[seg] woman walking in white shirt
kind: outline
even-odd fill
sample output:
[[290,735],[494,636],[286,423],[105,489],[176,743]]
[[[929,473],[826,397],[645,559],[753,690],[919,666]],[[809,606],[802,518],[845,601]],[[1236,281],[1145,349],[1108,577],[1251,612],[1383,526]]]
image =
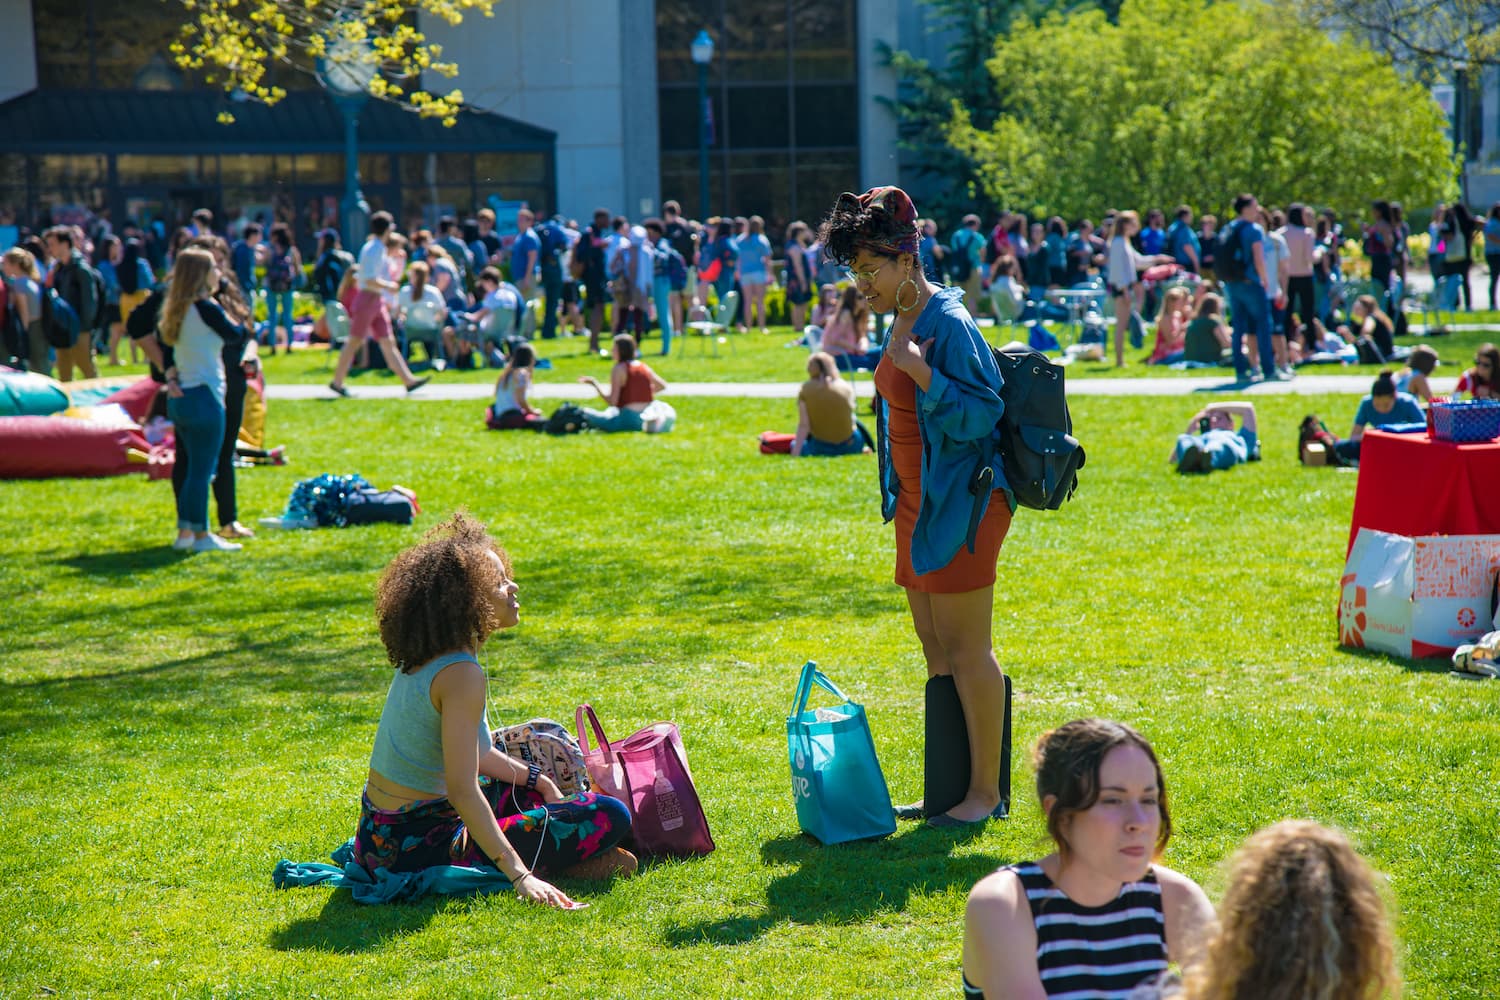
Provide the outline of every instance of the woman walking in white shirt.
[[1150,256],[1139,253],[1130,243],[1130,239],[1140,228],[1139,215],[1134,211],[1125,211],[1116,216],[1113,236],[1109,244],[1107,275],[1109,292],[1114,297],[1116,318],[1115,335],[1115,358],[1117,367],[1124,367],[1124,348],[1132,317],[1137,310],[1137,298],[1141,291],[1140,272],[1154,264],[1171,262],[1169,258],[1158,255]]

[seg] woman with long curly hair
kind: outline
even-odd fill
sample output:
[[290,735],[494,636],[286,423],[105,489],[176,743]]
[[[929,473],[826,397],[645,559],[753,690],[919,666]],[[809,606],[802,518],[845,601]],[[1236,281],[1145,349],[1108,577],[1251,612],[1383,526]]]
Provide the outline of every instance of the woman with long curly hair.
[[961,724],[948,727],[955,740],[925,749],[928,788],[941,772],[969,775],[960,799],[900,806],[896,815],[946,827],[981,822],[1005,815],[1001,768],[1006,684],[992,647],[993,595],[998,555],[1014,509],[995,442],[1003,405],[999,396],[1002,380],[989,347],[964,305],[962,289],[934,286],[920,266],[916,207],[901,189],[883,186],[859,195],[843,193],[820,228],[819,241],[829,256],[848,268],[873,311],[896,313],[874,376],[877,393],[877,444],[884,519],[895,521],[896,555],[895,582],[903,588],[926,663],[928,714],[953,715]]
[[1200,971],[1189,976],[1187,997],[1205,1000],[1372,1000],[1400,997],[1401,985],[1386,909],[1372,872],[1342,833],[1308,821],[1286,821],[1257,832],[1240,848],[1232,864],[1229,887],[1219,908],[1220,929],[1212,940]]
[[568,798],[538,769],[496,750],[486,710],[487,677],[476,656],[491,633],[518,625],[520,604],[510,558],[478,521],[460,512],[428,533],[421,543],[398,554],[380,576],[375,606],[382,641],[395,671],[374,740],[354,849],[356,861],[368,871],[412,872],[439,866],[494,866],[508,878],[518,898],[563,909],[577,905],[547,877],[601,878],[634,872],[637,859],[615,845],[630,831],[630,813],[624,802],[590,792]]
[[250,334],[244,325],[232,321],[214,297],[220,290],[222,274],[212,252],[202,247],[185,246],[177,253],[156,328],[167,395],[167,413],[173,424],[180,483],[176,498],[178,535],[172,548],[198,552],[239,550],[241,545],[208,533],[208,496],[226,434],[226,351],[237,358]]

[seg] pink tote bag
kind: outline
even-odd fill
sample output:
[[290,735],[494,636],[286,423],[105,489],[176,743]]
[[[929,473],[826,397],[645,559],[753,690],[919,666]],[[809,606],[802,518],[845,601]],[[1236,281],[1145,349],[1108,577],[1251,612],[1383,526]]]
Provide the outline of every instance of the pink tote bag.
[[[595,791],[623,800],[632,812],[632,840],[641,853],[648,855],[687,856],[709,854],[715,847],[701,803],[694,785],[678,728],[674,723],[657,723],[640,730],[625,739],[610,744],[590,704],[583,704],[576,709],[575,720],[580,747]],[[598,745],[589,746],[590,727]]]

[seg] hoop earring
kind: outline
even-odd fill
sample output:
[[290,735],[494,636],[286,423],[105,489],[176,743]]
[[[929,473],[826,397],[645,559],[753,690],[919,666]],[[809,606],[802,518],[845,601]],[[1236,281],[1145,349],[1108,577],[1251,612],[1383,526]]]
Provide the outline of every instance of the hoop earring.
[[[904,280],[895,291],[896,305],[898,312],[905,314],[915,309],[920,301],[921,297],[921,290],[911,275],[909,266]],[[903,305],[902,300],[902,290],[908,286],[912,287],[914,294],[913,299],[909,305]]]

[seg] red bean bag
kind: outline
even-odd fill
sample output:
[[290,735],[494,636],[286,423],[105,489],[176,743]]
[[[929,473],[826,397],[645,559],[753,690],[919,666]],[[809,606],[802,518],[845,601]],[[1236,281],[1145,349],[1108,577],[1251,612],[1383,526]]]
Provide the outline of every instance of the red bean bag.
[[99,401],[103,404],[117,403],[138,423],[145,423],[155,397],[161,386],[147,376],[115,391]]
[[139,431],[105,427],[83,420],[54,416],[17,416],[0,418],[0,478],[97,477],[147,471],[149,458],[129,456],[132,448],[142,456],[151,456],[152,448]]

